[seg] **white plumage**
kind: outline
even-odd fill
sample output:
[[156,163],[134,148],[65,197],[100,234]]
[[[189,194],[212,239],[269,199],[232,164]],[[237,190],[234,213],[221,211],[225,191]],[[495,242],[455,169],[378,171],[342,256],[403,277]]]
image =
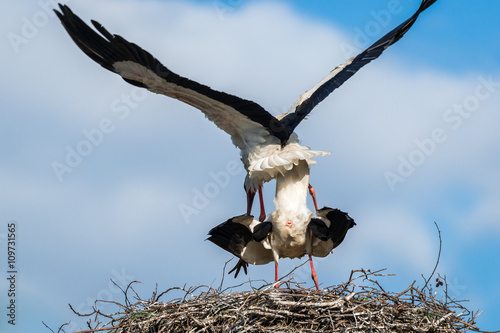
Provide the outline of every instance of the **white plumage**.
[[[179,100],[203,111],[207,118],[231,136],[232,141],[241,151],[241,158],[247,173],[244,184],[245,189],[251,196],[248,201],[253,200],[253,195],[262,188],[262,184],[291,169],[301,161],[305,161],[310,165],[315,164],[314,157],[327,155],[331,152],[315,151],[306,146],[300,145],[296,132],[290,135],[285,145],[282,144],[279,138],[272,134],[261,125],[249,119],[226,104],[215,100],[209,96],[164,80],[156,73],[140,64],[130,61],[119,61],[112,64],[115,72],[125,79],[135,82],[140,82],[152,92],[165,95]],[[260,221],[264,221],[265,215],[261,196],[261,212]],[[247,209],[247,214],[250,214],[251,204],[249,201]],[[279,120],[287,114],[275,117]]]

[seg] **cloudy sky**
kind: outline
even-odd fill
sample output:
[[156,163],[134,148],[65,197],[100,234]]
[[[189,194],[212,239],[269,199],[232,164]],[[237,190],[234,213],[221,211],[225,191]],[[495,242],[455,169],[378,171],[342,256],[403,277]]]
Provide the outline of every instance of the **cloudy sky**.
[[[5,332],[42,331],[43,321],[53,328],[71,320],[69,331],[85,328],[84,321],[73,315],[67,304],[87,313],[95,299],[123,300],[112,280],[122,287],[135,279],[144,283],[136,288],[144,298],[151,296],[157,282],[159,291],[177,286],[218,285],[229,254],[204,240],[210,228],[245,211],[246,199],[242,186],[245,173],[239,163],[239,153],[226,134],[204,118],[199,111],[174,100],[135,88],[91,61],[75,46],[50,10],[56,4],[48,0],[4,2],[0,26],[0,86],[2,93],[0,119],[0,266],[2,277],[9,277],[7,242],[9,225],[16,224],[16,327],[7,323],[9,280],[0,278],[0,331]],[[401,292],[414,280],[423,285],[422,274],[428,277],[435,265],[439,244],[435,221],[441,230],[442,252],[437,273],[447,277],[451,297],[470,300],[468,308],[485,312],[477,319],[482,329],[497,330],[500,262],[500,136],[499,131],[500,79],[499,2],[488,0],[440,0],[423,14],[403,39],[332,94],[296,129],[302,143],[314,149],[332,151],[331,156],[318,158],[310,176],[320,204],[346,210],[358,223],[331,257],[315,261],[320,282],[324,287],[344,282],[352,269],[386,269],[397,276],[381,280],[390,289]],[[286,111],[300,94],[314,85],[335,67],[408,18],[418,8],[419,0],[291,1],[200,0],[196,1],[74,0],[67,2],[87,23],[94,18],[110,30],[142,46],[175,72],[224,91],[255,101],[275,115]],[[225,278],[225,287],[249,280],[273,280],[274,266],[252,266],[248,276]],[[274,183],[266,184],[264,194],[269,213],[273,208]],[[305,260],[283,260],[280,267],[283,275]],[[308,268],[299,269],[294,277],[312,287]]]

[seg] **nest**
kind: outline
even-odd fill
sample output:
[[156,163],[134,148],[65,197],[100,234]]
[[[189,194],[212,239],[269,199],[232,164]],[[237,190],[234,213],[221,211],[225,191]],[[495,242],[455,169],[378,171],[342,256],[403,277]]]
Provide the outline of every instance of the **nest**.
[[[436,287],[441,287],[444,295],[440,300],[436,299],[437,292],[430,285],[428,280],[423,288],[416,287],[414,282],[403,291],[398,293],[386,291],[377,280],[391,274],[381,274],[382,271],[357,270],[352,272],[348,282],[317,291],[304,288],[292,280],[284,281],[279,289],[275,289],[272,283],[251,291],[241,292],[228,292],[231,288],[222,289],[205,286],[190,288],[173,288],[159,294],[155,291],[150,299],[142,300],[133,289],[132,283],[124,290],[125,304],[114,303],[121,308],[119,312],[112,314],[104,314],[99,311],[97,301],[93,313],[85,315],[92,319],[88,320],[89,330],[80,333],[100,332],[127,333],[187,332],[463,332],[469,330],[481,332],[474,324],[477,314],[471,312],[461,305],[462,301],[455,301],[448,297],[446,279],[440,276],[436,281]],[[181,290],[186,293],[183,298],[162,302],[158,300],[174,290]],[[131,292],[135,299],[132,303],[128,296]],[[103,325],[102,320],[108,321]],[[60,331],[65,332],[61,326]]]

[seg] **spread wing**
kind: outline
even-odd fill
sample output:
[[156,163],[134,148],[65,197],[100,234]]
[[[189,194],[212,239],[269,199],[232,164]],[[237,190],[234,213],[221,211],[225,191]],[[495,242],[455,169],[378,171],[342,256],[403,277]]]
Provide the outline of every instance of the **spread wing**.
[[292,133],[297,125],[322,101],[331,93],[340,86],[364,66],[381,55],[386,48],[400,40],[404,35],[412,26],[422,12],[436,2],[436,0],[423,0],[419,8],[414,15],[397,27],[388,33],[364,51],[354,58],[349,59],[346,63],[336,68],[326,77],[322,81],[299,97],[299,98],[281,121],[288,132]]
[[234,142],[241,150],[249,141],[262,142],[262,138],[269,135],[274,135],[284,144],[290,135],[283,128],[278,120],[258,104],[211,88],[176,74],[160,63],[157,59],[137,45],[128,41],[121,36],[111,34],[101,25],[93,20],[92,23],[101,36],[72,12],[68,6],[60,4],[60,11],[54,10],[68,33],[79,48],[92,59],[103,67],[120,75],[125,81],[136,86],[143,87],[153,92],[165,95],[188,104],[200,110],[221,129],[230,134]]

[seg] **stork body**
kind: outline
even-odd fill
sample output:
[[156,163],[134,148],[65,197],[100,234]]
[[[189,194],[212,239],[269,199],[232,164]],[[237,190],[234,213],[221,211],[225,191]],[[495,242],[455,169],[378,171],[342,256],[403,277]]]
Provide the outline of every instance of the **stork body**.
[[276,210],[271,213],[270,220],[272,223],[272,230],[269,234],[268,241],[273,252],[273,256],[276,262],[280,258],[284,257],[289,258],[297,258],[306,254],[311,254],[311,243],[310,234],[307,228],[313,214],[308,208],[306,204],[306,200],[309,182],[309,167],[306,163],[302,162],[283,175],[278,175],[276,182],[276,195],[274,201]]
[[[313,212],[309,210],[306,204],[307,193],[309,188],[309,166],[303,161],[286,173],[278,175],[276,181],[276,194],[274,202],[276,209],[271,215],[272,229],[263,245],[271,249],[275,265],[275,282],[279,280],[278,265],[279,258],[299,258],[308,253],[311,266],[311,274],[317,290],[319,287],[318,282],[312,259],[312,250],[314,241],[312,232],[308,227],[312,217]],[[274,287],[278,287],[277,283]]]

